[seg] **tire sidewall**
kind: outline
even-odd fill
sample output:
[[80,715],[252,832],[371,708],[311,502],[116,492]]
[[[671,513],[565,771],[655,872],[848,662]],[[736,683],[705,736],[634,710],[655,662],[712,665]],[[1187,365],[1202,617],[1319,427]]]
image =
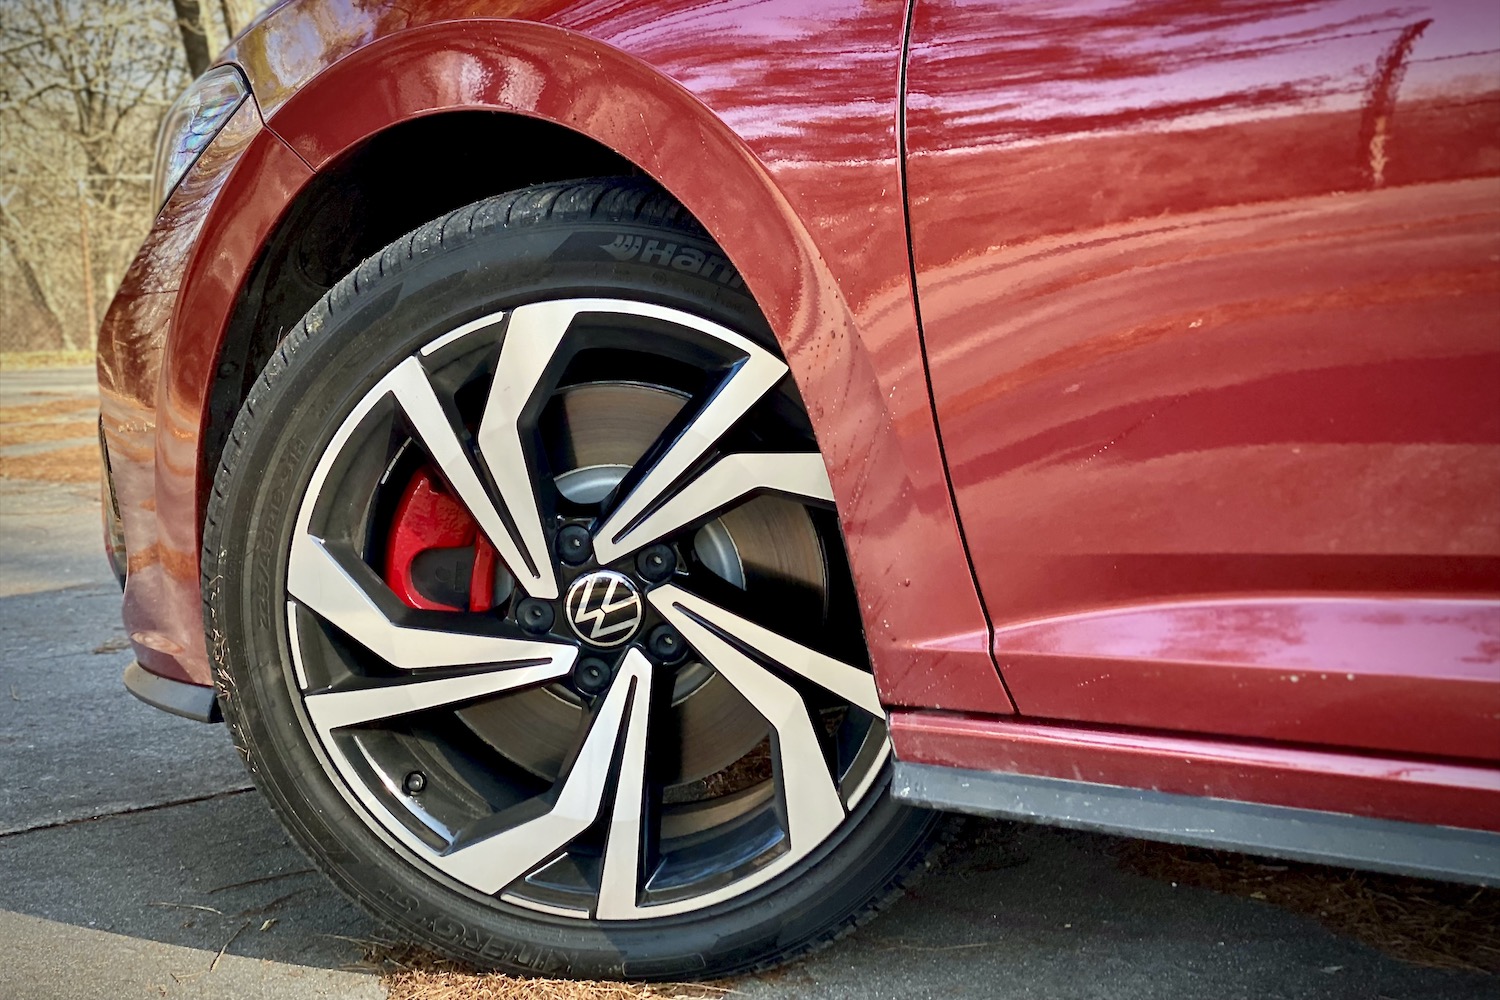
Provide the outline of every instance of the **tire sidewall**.
[[[672,260],[720,257],[717,247],[702,236],[657,225],[610,223],[545,224],[466,235],[387,266],[388,251],[375,268],[364,266],[328,295],[273,359],[237,423],[210,534],[216,568],[208,593],[207,610],[223,711],[259,785],[303,849],[346,891],[383,919],[463,960],[514,971],[596,977],[665,978],[745,971],[811,946],[858,916],[871,898],[885,893],[935,827],[931,815],[897,805],[887,795],[889,767],[852,815],[819,849],[768,884],[712,908],[635,923],[602,923],[550,916],[482,896],[434,871],[362,816],[348,791],[339,789],[294,690],[286,612],[286,558],[297,513],[316,464],[346,415],[383,376],[433,338],[481,316],[537,300],[583,296],[624,298],[682,309],[774,346],[774,338],[736,274],[726,281],[721,267],[705,275],[672,265]],[[674,247],[653,262],[615,260],[605,249],[621,240]]]

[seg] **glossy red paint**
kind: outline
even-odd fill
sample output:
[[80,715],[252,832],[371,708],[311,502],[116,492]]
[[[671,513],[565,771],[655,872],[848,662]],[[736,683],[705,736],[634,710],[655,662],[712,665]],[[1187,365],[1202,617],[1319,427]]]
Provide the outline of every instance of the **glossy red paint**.
[[[1379,9],[1351,0],[1178,4],[917,2],[910,53],[908,139],[913,254],[935,402],[958,507],[1010,690],[1024,715],[1493,758],[1500,671],[1491,651],[1469,662],[1450,644],[1401,658],[1433,624],[1413,595],[1482,598],[1458,629],[1491,629],[1500,587],[1500,412],[1500,23],[1489,4],[1450,0]],[[1309,598],[1388,598],[1416,632],[1381,654],[1394,631],[1354,614],[1334,626]],[[1212,642],[1227,642],[1228,660],[1164,655],[1151,637],[1200,625],[1212,608]],[[1295,599],[1319,638],[1266,641],[1268,597]],[[1307,671],[1357,675],[1352,687],[1281,683]],[[1136,630],[1106,662],[1095,657],[1099,629]]]
[[[1495,760],[1500,673],[1494,627],[1500,595],[1500,339],[1500,25],[1478,4],[1439,0],[1391,14],[1348,0],[1130,4],[917,0],[912,26],[904,179],[901,125],[902,4],[765,0],[744,3],[500,0],[393,5],[362,0],[296,0],[270,12],[224,56],[244,68],[255,92],[169,200],[107,317],[99,346],[104,422],[130,553],[124,617],[141,664],[167,677],[209,684],[197,579],[209,391],[235,306],[267,237],[314,175],[383,131],[420,116],[477,108],[555,122],[613,149],[672,191],[718,238],[763,306],[807,402],[835,489],[881,694],[894,713],[895,750],[904,759],[1495,829],[1496,770],[1388,757],[1425,754]],[[984,718],[1013,712],[994,660],[999,660],[1030,723]],[[1384,757],[1270,745],[1270,741],[1379,749]],[[1175,728],[1244,742],[1160,735]]]
[[[997,631],[995,649],[1010,688],[1020,705],[1060,705],[1077,712],[1060,718],[1125,727],[1160,728],[1278,741],[1381,748],[1410,753],[1500,760],[1500,608],[1492,601],[1412,599],[1265,598],[1152,605],[1049,619]],[[1157,699],[1147,705],[1140,692],[1151,691]]]
[[922,711],[899,711],[892,714],[892,737],[897,755],[904,761],[985,771],[1056,778],[1163,792],[1500,832],[1500,773],[1492,768],[1417,759],[1394,759],[1293,747],[1234,743]]
[[[937,447],[909,289],[896,127],[903,14],[898,5],[830,4],[813,15],[802,4],[767,2],[713,8],[694,3],[614,4],[430,3],[406,11],[385,5],[308,0],[276,9],[225,55],[244,66],[271,128],[316,169],[401,120],[456,108],[485,108],[545,119],[582,132],[629,158],[679,197],[724,245],[768,314],[811,411],[845,525],[871,650],[884,696],[893,702],[989,712],[1011,711],[993,664],[988,628],[972,586]],[[243,281],[260,214],[280,214],[295,190],[274,182],[244,209],[252,218],[221,214],[235,245],[199,244],[206,281],[184,283],[194,297],[192,329],[173,330],[171,400],[198,427],[177,427],[177,454],[159,489],[179,536],[201,525],[202,497],[193,500],[206,387],[223,342],[231,302]],[[196,584],[196,546],[174,537],[181,607]],[[170,629],[194,680],[207,679],[186,621]],[[551,24],[485,18],[485,13],[535,16]],[[835,56],[848,66],[835,80],[825,70]]]
[[303,162],[270,131],[265,130],[253,101],[244,103],[164,205],[103,321],[97,347],[102,426],[121,512],[128,556],[123,617],[137,659],[146,669],[171,679],[209,685],[212,677],[204,644],[198,564],[202,523],[197,492],[200,431],[217,356],[205,347],[205,331],[223,329],[239,288],[271,226],[291,195],[313,175]]

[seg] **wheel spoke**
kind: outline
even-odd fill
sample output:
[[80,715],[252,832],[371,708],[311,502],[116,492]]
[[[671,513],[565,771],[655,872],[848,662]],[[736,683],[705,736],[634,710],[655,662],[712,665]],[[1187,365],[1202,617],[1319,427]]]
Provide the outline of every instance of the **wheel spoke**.
[[434,863],[448,874],[486,893],[496,893],[547,861],[596,821],[602,807],[620,735],[629,719],[633,732],[637,718],[645,712],[636,693],[647,686],[648,677],[636,666],[618,676],[597,711],[582,746],[547,812],[500,832],[494,833],[438,857]]
[[717,388],[704,406],[606,519],[595,536],[595,551],[600,563],[609,562],[629,553],[632,546],[626,544],[626,537],[689,469],[747,412],[785,375],[787,369],[784,363],[746,339],[721,328],[715,328],[715,336],[743,352],[745,356]]
[[629,715],[616,785],[614,803],[603,860],[596,914],[597,919],[628,919],[637,914],[643,844],[643,818],[646,806],[646,760],[651,679],[651,662],[637,649],[631,649],[623,660],[620,673],[614,682],[617,687],[630,678],[633,682]]
[[[738,630],[749,622],[670,585],[651,591],[650,598],[656,608],[706,661],[741,693],[770,724],[775,732],[774,751],[778,757],[777,775],[782,785],[791,850],[797,854],[810,849],[835,829],[845,816],[844,805],[826,763],[815,723],[804,700],[795,688],[739,648],[730,635],[780,663],[778,652],[804,664],[820,657],[837,667],[856,672],[854,667],[838,663],[772,633],[746,635]],[[797,670],[807,676],[837,674],[815,663],[812,672]],[[838,679],[840,686],[854,686]]]
[[749,495],[765,492],[772,492],[830,504],[834,498],[824,462],[818,453],[742,453],[723,457],[619,537],[612,552],[625,553],[642,547],[662,537],[723,510]]
[[[416,627],[399,623],[399,618],[411,615],[362,563],[347,565],[319,540],[303,532],[294,537],[288,564],[288,591],[291,597],[396,667],[410,669],[481,664],[560,664],[559,672],[569,670],[578,652],[571,645],[528,641],[492,634]],[[368,577],[372,586],[363,585],[355,574]]]
[[325,739],[337,728],[387,720],[412,713],[451,705],[547,682],[566,674],[571,667],[571,657],[558,656],[545,664],[505,668],[464,675],[426,680],[398,680],[363,689],[315,693],[306,696],[305,703],[314,726]]
[[[391,372],[371,396],[376,396],[382,386],[394,395],[424,447],[498,552],[521,586],[529,595],[542,599],[555,599],[559,591],[551,560],[534,558],[529,549],[523,553],[481,480],[445,409],[436,394],[419,360],[414,357],[408,359]],[[535,501],[528,485],[520,510],[510,510],[511,520],[524,532],[541,532]],[[502,497],[508,505],[514,498],[502,492]],[[519,467],[524,477],[524,460]]]
[[750,621],[698,596],[669,584],[651,591],[649,597],[652,604],[677,627],[681,621],[689,621],[697,630],[710,629],[723,636],[732,636],[737,645],[747,647],[763,658],[824,688],[868,714],[881,718],[885,716],[872,674],[809,648]]
[[[533,485],[535,479],[525,444],[526,432],[522,425],[523,412],[537,390],[578,308],[576,302],[556,301],[522,306],[511,312],[477,437],[479,449],[520,537],[529,569],[535,574],[551,563],[540,510]],[[539,597],[556,596],[533,593]]]
[[[593,555],[602,568],[661,540],[674,541],[727,513],[764,493],[794,502],[766,505],[765,546],[794,532],[811,540],[782,560],[828,590],[826,522],[805,508],[833,503],[827,468],[817,451],[780,452],[802,426],[773,395],[789,369],[769,349],[708,319],[663,306],[606,297],[527,303],[449,327],[370,386],[328,443],[298,508],[287,559],[284,607],[308,736],[339,791],[373,829],[427,875],[554,916],[617,923],[692,912],[731,900],[790,872],[826,842],[885,771],[884,717],[872,675],[669,583],[640,594],[692,646],[694,686],[629,645],[606,692],[560,713],[549,708],[581,656],[575,644],[528,636],[496,615],[441,613],[406,606],[374,569],[391,510],[387,487],[413,463],[430,461],[487,539],[483,577],[498,554],[523,595],[557,602],[566,577],[549,541],[573,506],[557,502],[554,483],[577,470],[604,470],[573,500],[604,503],[593,538]],[[763,739],[769,727],[775,779],[719,798],[681,803],[664,789],[722,767]],[[431,740],[454,766],[429,779],[406,740]],[[648,406],[620,388],[574,399],[569,393],[595,383],[638,387]],[[692,692],[694,717],[667,705],[675,683]],[[637,353],[662,361],[662,386],[643,363],[612,360]],[[559,775],[541,795],[529,774]],[[764,444],[741,444],[756,429],[765,421]],[[412,439],[398,467],[388,449]],[[561,415],[565,434],[541,446]],[[493,589],[504,598],[511,590],[503,573]],[[625,414],[616,428],[605,403]],[[744,725],[725,727],[726,710]]]

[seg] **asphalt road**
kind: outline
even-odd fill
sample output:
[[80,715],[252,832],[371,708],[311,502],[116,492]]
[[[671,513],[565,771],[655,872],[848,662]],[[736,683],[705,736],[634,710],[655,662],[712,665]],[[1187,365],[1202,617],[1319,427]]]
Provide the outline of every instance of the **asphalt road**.
[[[134,701],[119,684],[128,655],[118,617],[119,596],[100,551],[97,500],[91,488],[0,480],[0,943],[0,998],[7,1000],[97,1000],[137,997],[288,998],[385,996],[374,974],[356,968],[364,942],[383,932],[314,873],[283,835],[249,784],[224,731],[158,713]],[[1270,904],[1172,884],[1122,869],[1115,840],[1040,828],[973,824],[943,866],[869,926],[808,961],[735,984],[736,994],[754,998],[965,997],[1088,1000],[1301,1000],[1493,1000],[1500,992],[1494,978],[1410,966]],[[86,374],[0,373],[0,406],[87,386]]]

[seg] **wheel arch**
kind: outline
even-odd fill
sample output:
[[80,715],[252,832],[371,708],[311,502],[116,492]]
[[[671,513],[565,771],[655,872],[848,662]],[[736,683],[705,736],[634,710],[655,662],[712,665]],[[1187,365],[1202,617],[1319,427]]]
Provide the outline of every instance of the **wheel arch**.
[[[392,241],[432,219],[489,196],[533,184],[590,176],[627,175],[640,172],[618,154],[578,133],[544,120],[482,109],[461,109],[405,118],[361,140],[316,172],[285,206],[264,240],[234,299],[216,353],[202,432],[196,496],[202,511],[230,428],[256,377],[282,338],[339,278]],[[411,183],[427,151],[460,138],[485,153],[524,143],[542,145],[548,154],[529,162],[492,169],[485,157],[468,157],[444,171],[441,184]]]
[[[193,480],[180,483],[179,494],[196,495],[195,523],[201,526],[218,452],[253,370],[248,350],[280,339],[280,313],[260,324],[254,266],[306,193],[369,146],[427,119],[457,121],[455,116],[488,115],[514,129],[539,129],[577,142],[595,162],[627,163],[671,193],[719,243],[756,297],[800,388],[829,468],[862,599],[867,635],[883,691],[897,702],[985,712],[1012,712],[990,656],[988,627],[973,591],[945,484],[924,382],[920,401],[882,384],[873,353],[881,349],[884,369],[907,371],[923,363],[916,353],[898,365],[893,354],[916,351],[916,339],[867,344],[831,268],[766,162],[721,118],[688,90],[638,58],[577,32],[533,23],[499,19],[425,24],[320,54],[323,64],[282,71],[266,51],[276,35],[254,31],[226,55],[246,68],[274,143],[312,175],[281,180],[258,192],[254,176],[240,176],[231,185],[242,193],[216,204],[192,266],[217,272],[211,287],[179,302],[179,317],[192,314],[196,329],[190,364],[173,375],[178,403],[202,417]],[[884,292],[892,316],[911,308],[909,288]],[[923,566],[894,568],[905,553],[927,552]],[[254,224],[240,228],[233,217],[247,210]],[[237,369],[226,347],[247,351]],[[510,188],[472,192],[470,200]]]
[[[577,177],[640,174],[660,183],[710,232],[751,288],[804,392],[807,364],[830,365],[826,348],[814,360],[799,345],[837,338],[844,366],[863,369],[839,381],[870,386],[872,402],[884,406],[850,311],[809,234],[763,164],[729,126],[681,86],[624,52],[575,32],[547,25],[498,19],[421,25],[372,41],[290,87],[269,81],[266,55],[247,37],[232,54],[249,73],[269,129],[315,172],[284,204],[243,270],[211,351],[196,493],[201,516],[225,436],[256,372],[284,333],[343,273],[391,240],[448,210],[522,186]],[[347,223],[339,210],[398,186],[404,209],[367,228],[351,241],[340,225],[306,225],[321,218]],[[434,162],[433,151],[463,135],[464,155]],[[395,185],[404,170],[425,160],[433,167],[414,184]],[[491,164],[480,154],[524,147],[527,152]],[[206,240],[194,256],[211,260],[224,252]],[[826,422],[813,417],[823,440]]]

